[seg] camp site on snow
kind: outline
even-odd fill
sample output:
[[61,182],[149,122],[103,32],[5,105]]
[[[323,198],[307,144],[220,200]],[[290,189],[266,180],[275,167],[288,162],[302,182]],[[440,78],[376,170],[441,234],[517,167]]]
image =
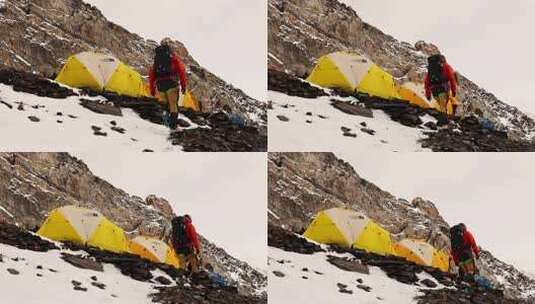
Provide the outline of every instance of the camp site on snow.
[[268,0],[268,56],[269,148],[273,151],[305,151],[370,150],[402,152],[508,152],[535,151],[535,121],[531,115],[501,100],[469,79],[465,72],[466,67],[453,64],[450,59],[458,62],[459,58],[449,58],[446,50],[421,40],[413,43],[400,41],[361,18],[359,8],[350,1],[329,1],[305,2],[298,0]]
[[[0,133],[11,135],[1,139],[2,146],[17,151],[82,151],[105,148],[113,151],[164,152],[170,151],[201,152],[258,152],[267,150],[267,121],[265,101],[256,100],[206,69],[192,57],[183,43],[164,37],[161,42],[143,38],[108,20],[98,8],[82,1],[46,1],[39,3],[15,0],[7,2],[0,14],[1,45],[0,59]],[[156,56],[163,41],[169,51]]]

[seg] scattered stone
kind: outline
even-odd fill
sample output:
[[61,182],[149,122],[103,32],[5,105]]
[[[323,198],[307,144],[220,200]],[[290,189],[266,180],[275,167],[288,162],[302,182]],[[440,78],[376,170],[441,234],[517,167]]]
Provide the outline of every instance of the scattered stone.
[[314,271],[315,274],[319,275],[323,275],[323,273],[318,271]]
[[278,277],[285,277],[285,274],[279,271],[273,271],[273,274]]
[[62,112],[58,112],[57,111],[56,116],[63,116],[63,113]]
[[145,149],[141,152],[148,153],[153,153],[154,151],[150,149]]
[[313,122],[310,120],[306,120],[306,123],[311,124]]
[[23,103],[19,103],[17,109],[17,110],[22,111],[24,111],[24,108]]
[[138,142],[138,140],[134,138],[130,138],[130,140],[134,142]]
[[351,131],[351,129],[347,127],[342,126],[341,128],[342,132],[347,133]]
[[22,230],[16,226],[5,223],[0,221],[0,243],[16,247],[17,248],[25,250],[44,252],[55,249],[58,249],[56,245],[26,231]]
[[277,117],[280,121],[287,122],[289,121],[289,118],[285,117],[287,116],[281,115],[277,115]]
[[178,119],[177,122],[178,126],[182,127],[183,128],[187,128],[191,126],[191,124],[185,120],[183,119]]
[[367,127],[367,123],[365,122],[361,122],[360,125],[365,128]]
[[357,104],[353,104],[346,102],[336,100],[332,99],[334,100],[331,100],[331,105],[335,108],[343,112],[344,113],[351,115],[360,116],[370,118],[374,118],[372,110],[369,109],[363,106]]
[[13,275],[17,275],[21,273],[20,272],[12,268],[8,268],[7,271],[8,272]]
[[113,121],[110,121],[110,124],[113,126],[117,126],[117,122],[115,120],[111,120]]
[[70,115],[66,115],[70,118],[73,119],[77,119],[78,117],[74,115],[68,114]]
[[302,254],[312,254],[318,252],[323,252],[323,249],[319,246],[315,244],[309,242],[305,239],[297,236],[279,227],[268,224],[268,245],[271,247],[279,248],[289,252],[294,252]]
[[33,122],[39,122],[40,120],[38,117],[34,116],[28,116],[28,119]]
[[121,134],[125,134],[126,132],[127,131],[123,128],[119,127],[117,127],[114,126],[110,128],[111,130]]
[[268,89],[272,91],[282,92],[290,96],[296,96],[306,98],[315,98],[328,95],[322,90],[312,86],[309,83],[305,82],[298,78],[276,70],[270,69],[268,71]]
[[82,284],[82,283],[75,280],[72,280],[71,283],[75,286],[81,286]]
[[372,288],[368,286],[360,284],[356,286],[358,287],[356,288],[358,288],[367,292],[371,292]]
[[438,127],[436,123],[431,121],[427,122],[423,125],[429,129],[434,130],[434,131],[438,130]]
[[48,270],[53,273],[57,273],[58,271],[54,269],[49,268]]
[[358,283],[362,284],[363,282],[364,281],[360,278],[356,280]]
[[337,287],[340,289],[338,291],[341,293],[349,294],[353,294],[353,291],[346,288],[348,287],[348,286],[344,284],[340,283],[337,283]]
[[41,277],[44,276],[40,273],[37,273],[36,275],[37,277]]
[[10,109],[13,109],[13,106],[10,104],[2,100],[0,100],[0,103],[4,104],[4,105]]
[[113,103],[109,102],[105,102],[92,100],[81,98],[80,101],[80,105],[87,109],[91,111],[99,114],[103,114],[115,116],[122,116],[122,112],[121,108],[115,106]]
[[376,131],[368,128],[361,128],[361,132],[368,134],[372,136],[374,136],[376,133]]
[[79,286],[74,286],[73,289],[77,291],[80,291],[87,292],[87,288]]
[[96,287],[102,290],[105,290],[106,286],[105,284],[96,282],[91,282],[91,285]]
[[328,117],[322,115],[318,115],[319,118],[323,119],[327,119]]
[[64,122],[61,120],[57,120],[57,123],[62,124]]
[[98,281],[98,278],[95,276],[91,276],[90,279],[94,281]]
[[348,137],[357,138],[357,134],[355,133],[350,132],[347,132],[343,133],[343,136]]
[[303,273],[304,272],[308,272],[309,271],[308,268],[302,268]]
[[420,282],[420,283],[429,288],[436,288],[438,285],[433,281],[429,279],[425,279],[421,281]]
[[32,73],[11,69],[2,69],[0,72],[0,83],[7,84],[5,85],[13,86],[13,90],[17,92],[23,92],[36,95],[42,97],[47,97],[59,99],[64,99],[68,97],[77,95],[73,91],[49,80],[43,77],[38,76]]
[[368,266],[362,264],[360,261],[356,260],[351,260],[343,258],[341,258],[329,255],[327,261],[331,264],[342,270],[351,272],[355,272],[363,274],[370,274]]
[[173,283],[170,280],[162,276],[157,276],[159,277],[154,278],[155,281],[163,285],[170,285]]
[[83,269],[88,269],[100,272],[103,272],[103,265],[100,263],[89,258],[86,258],[81,255],[74,255],[66,253],[62,253],[61,258],[68,263],[76,267]]
[[307,111],[306,116],[313,116],[313,113],[312,112],[308,112]]

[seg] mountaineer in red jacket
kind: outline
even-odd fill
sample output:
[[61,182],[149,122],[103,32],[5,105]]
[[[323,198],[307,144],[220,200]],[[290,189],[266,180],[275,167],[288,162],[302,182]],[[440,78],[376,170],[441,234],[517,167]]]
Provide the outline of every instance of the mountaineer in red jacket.
[[199,269],[201,258],[200,259],[201,247],[196,230],[189,215],[175,217],[172,221],[172,229],[170,239],[172,243],[173,247],[179,258],[181,267],[191,273],[196,273]]
[[450,228],[451,251],[451,255],[455,264],[459,267],[459,273],[462,278],[473,278],[474,275],[478,273],[475,261],[480,255],[480,250],[475,241],[474,237],[467,229],[465,224],[461,223]]
[[451,97],[455,98],[457,94],[457,78],[456,73],[453,69],[447,62],[444,56],[440,54],[428,57],[428,72],[425,77],[425,82],[426,98],[430,101],[432,96],[438,101],[441,111],[448,114],[448,103],[451,102],[453,107],[453,114],[456,114],[456,105],[451,98]]
[[171,130],[176,130],[178,114],[178,102],[181,94],[185,94],[187,87],[187,81],[185,67],[176,54],[172,52],[171,48],[165,39],[155,50],[154,64],[149,73],[150,90],[151,96],[156,96],[156,90],[157,88],[159,102],[167,106],[169,113],[169,120],[167,123],[164,119],[164,124],[168,125]]

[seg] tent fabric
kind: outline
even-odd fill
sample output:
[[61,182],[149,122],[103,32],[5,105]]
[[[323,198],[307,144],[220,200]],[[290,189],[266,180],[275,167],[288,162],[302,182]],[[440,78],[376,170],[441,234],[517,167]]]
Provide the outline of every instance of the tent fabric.
[[362,56],[346,52],[337,52],[321,57],[318,61],[315,67],[307,79],[307,81],[326,88],[336,88],[341,89],[349,93],[357,92],[364,93],[386,99],[395,99],[399,98],[397,87],[393,77],[370,60]]
[[201,105],[198,101],[188,89],[185,94],[182,95],[179,101],[179,106],[190,109],[196,112],[201,112]]
[[123,95],[134,97],[148,97],[150,96],[145,83],[141,75],[132,68],[123,63],[115,57],[108,55],[91,52],[84,52],[69,57],[67,61],[56,78],[56,81],[65,85],[78,88],[88,88],[99,91],[108,91]]
[[409,239],[405,239],[393,245],[397,256],[403,257],[408,260],[417,264],[437,268],[445,272],[449,271],[449,255],[443,251],[437,249],[430,244],[421,240]]
[[128,241],[122,229],[111,222],[98,212],[84,208],[73,206],[66,206],[54,210],[51,212],[37,233],[39,235],[57,241],[68,241],[83,245],[91,246],[117,253],[128,252]]
[[307,229],[304,234],[305,237],[314,241],[325,244],[334,245],[351,248],[352,247],[364,250],[381,255],[393,255],[394,251],[390,233],[378,225],[366,216],[352,210],[338,208],[331,209],[319,212]]
[[139,236],[131,240],[129,245],[130,253],[135,254],[154,262],[160,263],[164,263],[180,268],[179,260],[176,255],[174,250],[168,245],[164,242],[158,239],[143,236]]

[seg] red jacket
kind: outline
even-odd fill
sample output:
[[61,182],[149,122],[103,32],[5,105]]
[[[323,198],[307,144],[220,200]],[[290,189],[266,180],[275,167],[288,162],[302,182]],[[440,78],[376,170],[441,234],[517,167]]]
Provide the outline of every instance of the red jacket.
[[[446,76],[448,80],[452,94],[455,97],[457,93],[457,83],[456,79],[455,72],[451,66],[447,63],[444,63],[443,72]],[[428,74],[426,74],[425,77],[425,85],[426,97],[431,100],[431,97],[433,89]]]
[[[172,54],[171,62],[171,66],[173,74],[171,77],[175,77],[178,76],[182,90],[182,92],[185,92],[187,87],[187,80],[186,75],[185,68],[183,64],[178,57],[174,54]],[[149,75],[150,91],[151,95],[155,96],[156,90],[156,82],[157,80],[155,74],[155,67],[153,66],[150,71]]]
[[[466,230],[463,235],[465,244],[468,244],[473,252],[477,258],[479,258],[480,250],[476,243],[474,238],[472,234],[467,230]],[[460,264],[459,263],[459,257],[452,249],[451,254],[453,259],[456,265]]]
[[197,233],[195,228],[191,221],[192,220],[185,219],[186,231],[189,241],[190,239],[190,244],[188,244],[188,247],[195,248],[198,252],[200,249],[200,243],[198,239]]

